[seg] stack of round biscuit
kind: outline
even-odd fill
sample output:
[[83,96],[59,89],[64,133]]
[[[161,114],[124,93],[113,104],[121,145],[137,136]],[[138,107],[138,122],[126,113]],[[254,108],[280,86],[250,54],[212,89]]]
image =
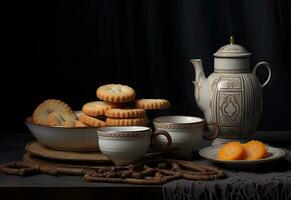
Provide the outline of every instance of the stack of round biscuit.
[[[169,107],[170,105],[169,101],[164,99],[143,99],[135,100],[136,95],[134,90],[130,87],[125,85],[117,84],[108,84],[99,87],[96,92],[97,97],[101,100],[95,101],[84,104],[82,108],[83,113],[80,115],[79,120],[83,123],[89,126],[99,127],[100,126],[125,126],[144,125],[147,121],[146,110],[151,109],[164,109]],[[105,122],[103,120],[106,118]]]

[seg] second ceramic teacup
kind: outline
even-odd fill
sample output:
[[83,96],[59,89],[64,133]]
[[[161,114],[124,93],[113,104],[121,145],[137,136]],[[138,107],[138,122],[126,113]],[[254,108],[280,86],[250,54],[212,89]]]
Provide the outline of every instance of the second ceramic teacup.
[[97,129],[98,137],[98,141],[100,150],[103,154],[107,156],[117,165],[127,165],[135,162],[144,156],[150,145],[153,138],[159,135],[163,135],[166,137],[165,141],[166,145],[171,145],[172,140],[169,134],[163,131],[153,133],[149,127],[139,126],[114,126],[110,127],[102,127]]
[[[213,137],[210,138],[203,135],[203,131],[205,120],[201,118],[197,117],[189,116],[161,116],[163,117],[158,117],[153,120],[154,126],[156,130],[160,130],[168,132],[171,136],[173,146],[178,147],[180,150],[175,151],[175,155],[179,157],[187,158],[187,159],[191,158],[192,151],[197,150],[202,142],[203,136],[207,139],[214,139],[218,133],[218,129],[216,129],[216,132]],[[165,143],[165,139],[162,137],[158,137],[159,143]]]

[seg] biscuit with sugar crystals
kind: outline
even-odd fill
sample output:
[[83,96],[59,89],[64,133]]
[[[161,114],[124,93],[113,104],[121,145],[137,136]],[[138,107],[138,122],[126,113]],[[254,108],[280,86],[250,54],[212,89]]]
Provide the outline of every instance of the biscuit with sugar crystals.
[[138,108],[149,110],[160,109],[165,109],[170,107],[170,102],[168,100],[164,99],[139,99],[135,101],[134,104],[135,107]]
[[118,107],[118,104],[110,103],[111,102],[99,101],[92,101],[94,102],[89,102],[83,105],[82,110],[86,115],[94,117],[98,116],[105,115],[105,111],[109,109]]
[[117,84],[108,84],[99,87],[96,92],[97,97],[105,101],[116,103],[130,102],[130,101],[134,100],[136,95],[134,90],[130,87],[125,85]]
[[32,118],[33,122],[37,124],[46,125],[48,125],[48,115],[53,112],[73,112],[71,108],[64,102],[60,100],[54,99],[49,99],[47,100],[46,100],[37,106],[37,107],[34,111]]
[[85,124],[90,126],[97,127],[105,126],[106,125],[105,122],[98,119],[92,117],[85,114],[81,114],[79,117],[79,121],[80,121]]
[[146,115],[146,111],[144,109],[132,108],[125,108],[123,109],[117,108],[113,109],[110,109],[106,110],[105,115],[106,116],[112,118],[135,118],[144,117]]
[[106,125],[109,126],[140,126],[145,125],[145,118],[143,117],[141,118],[135,118],[125,119],[109,118],[106,119]]

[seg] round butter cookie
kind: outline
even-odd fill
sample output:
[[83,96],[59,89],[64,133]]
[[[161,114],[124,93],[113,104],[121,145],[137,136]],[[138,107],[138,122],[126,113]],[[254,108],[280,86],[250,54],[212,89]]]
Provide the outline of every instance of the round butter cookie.
[[144,109],[134,108],[125,108],[123,109],[117,108],[113,109],[110,109],[106,110],[105,115],[106,116],[112,118],[133,118],[144,117],[146,115],[146,111]]
[[77,116],[71,111],[64,111],[62,112],[53,112],[49,114],[48,113],[47,120],[47,125],[52,126],[64,126],[64,122],[66,122],[66,125],[69,127],[73,127],[68,125],[74,122],[71,122],[77,119]]
[[92,101],[94,102],[90,102],[83,105],[82,110],[86,115],[94,117],[98,116],[105,115],[105,111],[109,109],[118,107],[118,104],[110,103],[111,102],[99,101]]
[[76,121],[78,120],[67,120],[63,122],[63,126],[66,127],[70,128],[75,127]]
[[130,87],[125,85],[117,84],[108,84],[99,87],[96,92],[97,97],[105,101],[116,103],[130,102],[130,101],[134,100],[136,95],[134,90]]
[[106,125],[105,122],[98,119],[92,117],[85,114],[81,114],[79,117],[79,120],[83,123],[90,126],[97,127],[105,126]]
[[75,127],[89,127],[87,125],[78,120],[75,122]]
[[145,125],[145,118],[143,117],[141,118],[137,118],[125,119],[109,118],[106,119],[106,125],[111,126],[130,126],[141,125]]
[[135,107],[138,108],[151,110],[158,109],[165,109],[170,107],[170,102],[168,100],[164,99],[138,99],[140,100],[136,100],[134,104]]
[[60,100],[54,99],[50,99],[46,100],[38,105],[33,114],[32,119],[34,123],[44,125],[48,125],[47,122],[48,118],[47,120],[48,114],[49,114],[53,112],[72,112],[72,110],[67,104]]
[[63,126],[66,127],[72,128],[73,127],[89,127],[87,125],[78,120],[72,120],[74,121],[67,120],[65,122],[64,120]]

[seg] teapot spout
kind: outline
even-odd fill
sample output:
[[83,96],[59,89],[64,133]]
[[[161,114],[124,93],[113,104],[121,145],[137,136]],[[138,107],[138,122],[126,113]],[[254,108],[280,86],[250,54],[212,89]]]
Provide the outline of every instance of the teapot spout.
[[195,79],[194,84],[200,80],[204,81],[206,79],[203,68],[201,59],[192,59],[189,61],[193,64],[195,71]]
[[208,105],[209,107],[210,97],[210,86],[209,82],[206,77],[204,73],[204,72],[201,59],[193,59],[191,60],[190,60],[194,67],[195,71],[195,81],[193,81],[195,87],[195,91],[194,93],[196,101],[197,104],[202,111],[203,112],[209,110]]

